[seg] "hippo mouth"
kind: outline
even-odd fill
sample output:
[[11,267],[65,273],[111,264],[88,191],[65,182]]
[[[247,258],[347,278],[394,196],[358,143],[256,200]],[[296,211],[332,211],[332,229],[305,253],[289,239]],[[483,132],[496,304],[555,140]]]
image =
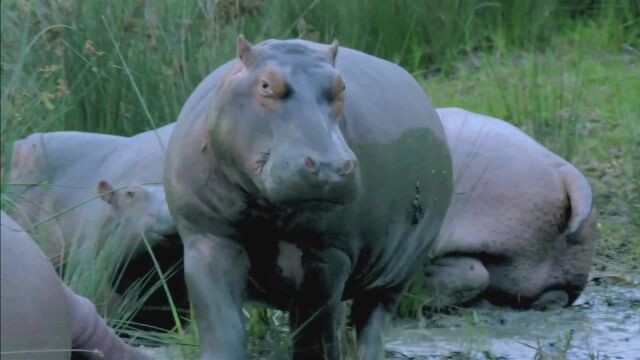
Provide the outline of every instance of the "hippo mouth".
[[301,199],[291,200],[280,202],[280,205],[283,206],[295,209],[313,210],[320,211],[328,211],[347,204],[347,202],[334,199],[324,198],[310,198],[306,199]]

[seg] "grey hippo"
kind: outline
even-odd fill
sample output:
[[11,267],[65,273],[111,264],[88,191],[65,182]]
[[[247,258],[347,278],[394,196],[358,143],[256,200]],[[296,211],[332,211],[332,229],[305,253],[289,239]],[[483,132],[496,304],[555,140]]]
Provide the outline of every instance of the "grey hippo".
[[123,342],[97,313],[93,304],[85,298],[76,294],[64,284],[43,252],[28,234],[11,218],[3,211],[1,215],[1,253],[1,352],[3,360],[32,360],[45,359],[49,360],[70,359],[72,349],[90,359],[129,360],[141,360],[148,358],[140,352]]
[[168,147],[164,180],[169,208],[184,245],[185,276],[198,327],[201,359],[241,359],[246,357],[246,336],[241,308],[245,300],[258,301],[289,312],[294,359],[341,359],[336,334],[341,299],[352,299],[351,318],[357,331],[359,358],[370,359],[384,357],[381,333],[385,321],[436,239],[450,201],[452,189],[451,161],[442,125],[432,105],[411,75],[393,63],[333,44],[329,46],[302,40],[269,40],[254,46],[240,36],[237,42],[237,58],[218,68],[199,84],[182,109]]
[[594,251],[596,216],[591,189],[585,177],[571,164],[544,147],[516,127],[504,121],[456,108],[438,108],[438,113],[442,121],[452,154],[454,171],[454,195],[437,246],[430,251],[433,262],[425,269],[427,290],[433,295],[426,303],[432,306],[459,305],[474,299],[487,299],[495,304],[539,309],[571,305],[586,284]]

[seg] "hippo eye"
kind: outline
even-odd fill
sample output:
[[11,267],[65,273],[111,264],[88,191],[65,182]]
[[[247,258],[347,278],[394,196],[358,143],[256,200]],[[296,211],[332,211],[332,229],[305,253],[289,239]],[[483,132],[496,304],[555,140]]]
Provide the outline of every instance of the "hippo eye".
[[275,95],[270,83],[266,80],[264,79],[260,79],[259,88],[260,94],[265,97],[274,97],[274,95]]

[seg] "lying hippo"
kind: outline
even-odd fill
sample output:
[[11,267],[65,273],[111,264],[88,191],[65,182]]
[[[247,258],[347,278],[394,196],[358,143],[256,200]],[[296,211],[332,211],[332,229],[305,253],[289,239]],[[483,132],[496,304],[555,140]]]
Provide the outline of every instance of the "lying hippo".
[[[115,294],[108,289],[106,290],[112,309],[119,304],[119,296],[141,279],[148,276],[149,271],[156,273],[154,261],[157,261],[163,273],[171,272],[165,279],[174,304],[179,309],[187,311],[189,306],[183,268],[176,265],[182,262],[182,245],[178,238],[175,226],[170,216],[163,185],[135,185],[114,189],[108,181],[102,179],[97,187],[101,199],[109,205],[100,231],[103,236],[100,241],[118,241],[118,249],[124,256],[123,265],[118,272],[122,272]],[[168,310],[169,302],[164,291],[159,290],[145,297],[145,306],[138,311],[133,319],[137,323],[145,324],[164,329],[172,329],[176,324]],[[154,260],[150,255],[146,246],[143,242],[143,236],[152,248]],[[105,246],[100,243],[99,247]]]
[[437,109],[449,142],[453,160],[455,189],[450,209],[443,226],[438,246],[430,253],[437,259],[426,269],[427,287],[434,296],[427,304],[434,306],[456,305],[484,297],[494,303],[524,308],[530,307],[539,308],[571,305],[586,284],[594,250],[594,229],[596,214],[592,206],[592,194],[588,182],[576,168],[548,150],[515,127],[503,121],[456,108]]
[[96,200],[96,186],[101,180],[108,179],[114,187],[120,187],[134,184],[161,183],[163,170],[164,149],[175,124],[171,124],[153,131],[148,131],[132,137],[127,137],[71,131],[33,134],[14,143],[9,187],[7,193],[17,205],[9,210],[15,220],[27,229],[36,224],[35,231],[42,229],[47,234],[48,242],[42,245],[46,253],[56,261],[75,244],[81,245],[87,242],[95,242],[102,235],[99,230],[104,223],[104,214],[109,209],[106,203]]
[[[56,265],[68,254],[74,252],[76,256],[96,255],[88,251],[102,248],[104,241],[116,241],[120,252],[131,258],[120,284],[127,284],[155,269],[144,243],[140,241],[142,233],[148,239],[161,266],[165,270],[181,260],[181,243],[177,241],[175,228],[171,222],[162,186],[147,183],[161,184],[164,160],[164,149],[175,124],[171,124],[154,131],[150,131],[130,137],[78,132],[59,132],[34,134],[24,139],[16,141],[13,148],[12,168],[10,173],[12,185],[8,187],[7,195],[13,199],[17,206],[11,208],[11,214],[24,228],[30,228],[32,224],[39,224],[33,229],[47,235],[36,237],[47,239],[40,245]],[[156,311],[154,316],[147,317],[151,324],[135,316],[134,321],[170,329],[174,321],[167,310],[162,317]],[[166,306],[166,299],[163,291],[159,289],[158,294]],[[110,289],[104,289],[104,295],[108,298],[113,298]],[[177,282],[174,289],[179,290],[185,287]],[[178,281],[179,275],[171,281]]]
[[1,332],[0,330],[2,360],[37,359],[55,360],[71,358],[71,350],[92,359],[124,360],[129,359],[147,359],[142,353],[124,343],[97,313],[93,304],[85,298],[76,294],[61,281],[45,255],[27,233],[3,211],[1,217],[1,263]]
[[100,227],[101,241],[113,238],[120,242],[119,249],[126,254],[138,254],[145,251],[146,246],[142,242],[142,234],[151,247],[178,233],[171,218],[166,200],[163,184],[136,184],[116,189],[106,180],[101,180],[97,186],[97,191],[104,202],[108,204]]
[[199,85],[183,107],[168,147],[164,181],[170,210],[184,245],[185,275],[199,330],[201,359],[241,359],[246,357],[242,304],[245,299],[260,301],[277,308],[289,310],[294,359],[340,359],[336,334],[340,301],[353,298],[352,319],[358,333],[360,358],[369,359],[383,357],[381,329],[420,262],[437,237],[450,200],[452,188],[451,161],[439,117],[418,84],[406,71],[391,63],[354,50],[299,40],[269,40],[253,47],[241,35],[237,42],[237,58],[218,68]]

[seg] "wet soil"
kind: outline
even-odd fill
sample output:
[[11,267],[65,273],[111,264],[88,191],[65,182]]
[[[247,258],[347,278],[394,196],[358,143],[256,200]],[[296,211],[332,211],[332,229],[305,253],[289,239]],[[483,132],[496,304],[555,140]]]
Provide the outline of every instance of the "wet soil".
[[640,359],[640,276],[634,277],[602,274],[594,277],[572,307],[546,311],[518,311],[486,305],[469,309],[461,309],[452,314],[437,314],[429,319],[398,324],[386,333],[387,358],[392,359],[580,359]]

